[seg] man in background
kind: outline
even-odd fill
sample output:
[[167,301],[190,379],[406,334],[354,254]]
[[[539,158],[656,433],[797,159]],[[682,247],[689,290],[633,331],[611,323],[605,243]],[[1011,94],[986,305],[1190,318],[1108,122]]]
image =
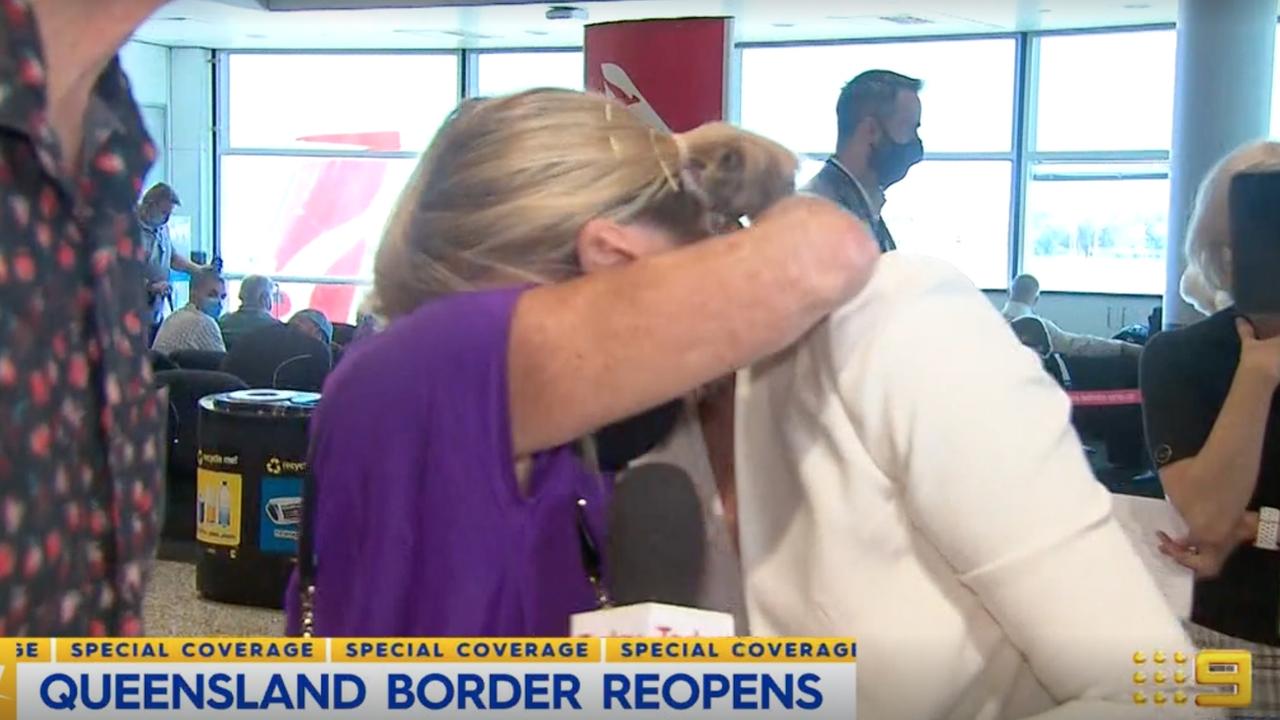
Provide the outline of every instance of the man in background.
[[282,324],[270,314],[273,307],[275,286],[271,278],[259,275],[251,275],[244,279],[239,290],[240,308],[234,312],[222,316],[218,321],[225,345],[229,351],[238,339],[259,328]]
[[332,343],[333,333],[333,324],[321,311],[309,308],[297,312],[290,318],[288,326],[328,345]]
[[1009,289],[1009,298],[1002,311],[1002,315],[1010,322],[1025,317],[1036,317],[1044,325],[1052,345],[1051,350],[1068,357],[1109,357],[1122,356],[1137,357],[1141,352],[1141,346],[1117,340],[1067,332],[1052,321],[1037,315],[1034,309],[1040,296],[1040,285],[1038,279],[1029,274],[1021,274],[1014,279]]
[[205,268],[174,252],[168,228],[168,224],[174,208],[181,205],[179,198],[171,187],[164,183],[158,183],[146,191],[137,208],[138,223],[143,247],[146,257],[146,285],[147,297],[151,310],[151,330],[153,339],[163,317],[164,304],[171,296],[172,289],[169,281],[170,271],[175,270],[193,275]]
[[143,634],[142,611],[146,577],[156,547],[163,487],[165,409],[152,385],[146,352],[145,257],[134,214],[137,191],[156,155],[115,54],[162,0],[8,0],[0,20],[0,152],[5,172],[0,175],[0,309],[0,508],[0,636],[126,636]]
[[834,201],[870,225],[883,253],[896,249],[896,245],[881,215],[886,189],[905,177],[910,168],[923,159],[923,145],[918,133],[921,122],[920,80],[886,70],[872,70],[860,74],[844,86],[839,96],[836,109],[838,134],[836,151],[804,190]]
[[187,305],[171,314],[162,323],[153,346],[154,350],[169,355],[182,350],[217,352],[226,352],[226,347],[217,320],[221,316],[226,296],[226,283],[218,272],[213,270],[200,270],[192,277],[190,299]]

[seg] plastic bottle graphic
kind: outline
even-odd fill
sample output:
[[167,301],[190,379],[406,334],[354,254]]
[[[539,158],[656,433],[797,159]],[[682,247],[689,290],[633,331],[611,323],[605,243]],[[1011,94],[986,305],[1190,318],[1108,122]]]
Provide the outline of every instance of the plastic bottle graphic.
[[206,515],[206,492],[203,488],[198,492],[197,507],[197,513],[196,515],[198,523],[204,523]]
[[224,527],[230,527],[231,523],[231,495],[226,481],[223,481],[218,496],[218,524]]

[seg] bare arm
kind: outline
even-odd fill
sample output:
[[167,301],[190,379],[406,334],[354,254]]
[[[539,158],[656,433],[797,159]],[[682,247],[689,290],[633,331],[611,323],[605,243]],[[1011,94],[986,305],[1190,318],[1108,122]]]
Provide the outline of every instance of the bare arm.
[[1125,354],[1138,355],[1141,347],[1123,341],[1066,331],[1051,321],[1044,320],[1055,351],[1067,356],[1086,357],[1109,357]]
[[175,252],[172,256],[171,265],[172,269],[191,274],[201,271],[205,267],[192,262],[190,259]]
[[869,277],[879,253],[865,225],[826,201],[797,196],[781,202],[750,228],[612,270],[528,291],[518,303],[511,331],[509,369],[513,445],[517,456],[558,445],[724,375],[789,344],[843,300],[857,293]]
[[1197,455],[1171,464],[1160,470],[1160,479],[1167,494],[1190,528],[1192,541],[1216,544],[1231,543],[1255,489],[1260,467],[1264,436],[1273,395],[1280,380],[1280,339],[1257,341],[1245,320],[1237,320],[1242,339],[1241,360],[1226,399],[1203,447]]

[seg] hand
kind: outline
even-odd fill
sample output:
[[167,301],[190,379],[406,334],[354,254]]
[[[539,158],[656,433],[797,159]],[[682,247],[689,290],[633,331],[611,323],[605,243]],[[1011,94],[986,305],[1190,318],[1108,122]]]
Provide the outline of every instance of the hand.
[[1264,340],[1258,340],[1252,325],[1244,318],[1236,318],[1236,326],[1241,342],[1241,352],[1238,368],[1270,382],[1273,386],[1280,385],[1280,336]]
[[1198,543],[1191,538],[1175,540],[1162,531],[1157,533],[1160,552],[1183,566],[1193,570],[1197,579],[1209,579],[1217,576],[1228,558],[1241,544],[1253,542],[1256,537],[1258,524],[1258,516],[1256,512],[1246,512],[1238,523],[1235,533],[1229,542],[1220,544],[1212,544]]
[[815,196],[797,195],[781,200],[764,213],[752,229],[762,236],[791,244],[799,251],[794,254],[800,281],[819,289],[820,294],[834,306],[859,293],[870,278],[880,252],[869,227],[860,219],[831,202]]
[[167,281],[156,281],[148,284],[147,291],[154,295],[161,296],[166,296],[170,294],[171,290],[171,284]]

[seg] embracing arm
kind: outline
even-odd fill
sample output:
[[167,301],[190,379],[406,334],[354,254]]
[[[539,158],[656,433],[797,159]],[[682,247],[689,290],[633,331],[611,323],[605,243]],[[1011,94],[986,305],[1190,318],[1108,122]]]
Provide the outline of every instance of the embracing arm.
[[1046,719],[1143,717],[1131,698],[1132,653],[1142,648],[1192,649],[1190,642],[1111,513],[1110,495],[1093,477],[1069,418],[1069,402],[1031,354],[1020,346],[981,294],[957,274],[913,298],[904,298],[865,355],[876,362],[856,386],[866,395],[858,404],[877,408],[867,422],[880,437],[869,445],[886,472],[902,486],[907,509],[923,537],[946,558],[961,582],[973,591],[1059,706],[1038,717]]
[[822,199],[799,197],[783,200],[748,229],[696,243],[688,247],[564,283],[537,288],[524,293],[517,306],[511,331],[509,359],[510,401],[514,451],[519,455],[562,444],[618,419],[657,404],[746,365],[796,339],[836,305],[856,293],[868,279],[879,253],[865,225]]

